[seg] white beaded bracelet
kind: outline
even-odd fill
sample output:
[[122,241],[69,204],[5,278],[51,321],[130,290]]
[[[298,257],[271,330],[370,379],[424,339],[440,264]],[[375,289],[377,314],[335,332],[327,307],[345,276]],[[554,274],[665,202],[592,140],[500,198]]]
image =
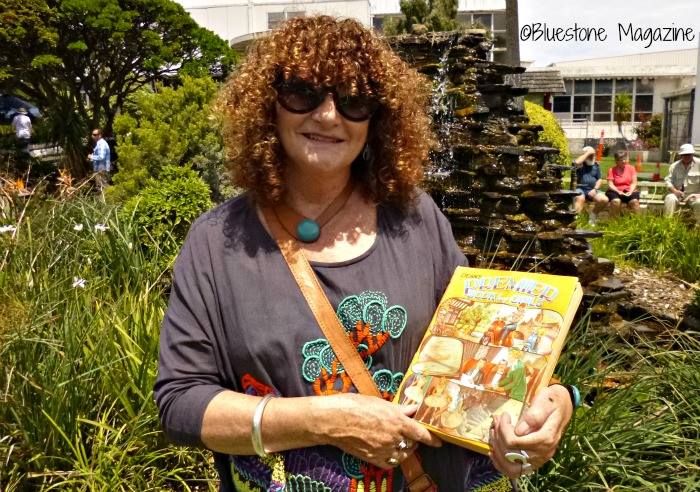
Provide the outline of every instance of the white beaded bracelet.
[[252,421],[252,428],[251,437],[253,449],[257,455],[263,458],[267,457],[268,455],[264,448],[261,432],[261,425],[263,413],[267,404],[275,395],[271,393],[268,393],[258,402],[255,408]]

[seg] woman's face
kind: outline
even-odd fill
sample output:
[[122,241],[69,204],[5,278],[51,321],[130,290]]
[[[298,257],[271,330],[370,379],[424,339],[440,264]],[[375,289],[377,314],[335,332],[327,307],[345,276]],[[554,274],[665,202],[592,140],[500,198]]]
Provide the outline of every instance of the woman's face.
[[346,119],[337,111],[332,95],[328,94],[320,106],[308,113],[298,114],[288,111],[276,102],[276,116],[277,132],[286,156],[288,169],[293,172],[314,172],[320,174],[332,174],[348,168],[363,149],[368,133],[369,121],[356,122]]
[[624,168],[625,164],[625,159],[616,159],[616,166],[619,168]]

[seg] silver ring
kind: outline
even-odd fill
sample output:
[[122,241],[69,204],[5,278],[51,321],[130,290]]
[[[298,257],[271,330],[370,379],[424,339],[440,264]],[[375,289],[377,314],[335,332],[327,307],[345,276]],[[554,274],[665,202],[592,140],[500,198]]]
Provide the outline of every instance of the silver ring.
[[402,438],[396,447],[398,451],[402,451],[408,448],[409,446],[407,440]]
[[394,457],[391,457],[387,459],[386,462],[388,465],[393,467],[399,465],[399,461],[398,459]]
[[506,452],[504,456],[506,460],[510,462],[510,463],[514,463],[518,462],[524,465],[529,464],[528,462],[529,456],[527,452],[523,450],[518,451],[520,452]]

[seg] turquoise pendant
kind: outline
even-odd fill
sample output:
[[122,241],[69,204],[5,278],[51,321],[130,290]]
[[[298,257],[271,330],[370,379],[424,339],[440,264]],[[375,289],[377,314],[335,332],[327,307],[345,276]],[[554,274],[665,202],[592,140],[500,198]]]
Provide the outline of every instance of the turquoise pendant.
[[320,235],[320,228],[319,224],[315,221],[311,219],[305,218],[298,223],[296,229],[297,237],[300,241],[308,243],[316,241]]

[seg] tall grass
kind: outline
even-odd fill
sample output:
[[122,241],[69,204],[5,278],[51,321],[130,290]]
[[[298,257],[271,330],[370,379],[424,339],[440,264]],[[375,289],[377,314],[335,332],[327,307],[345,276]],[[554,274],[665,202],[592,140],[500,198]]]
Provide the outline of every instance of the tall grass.
[[[19,224],[16,234],[0,234],[0,490],[54,489],[91,491],[216,489],[215,475],[206,453],[167,445],[160,430],[151,391],[156,369],[158,330],[165,308],[166,266],[173,260],[160,256],[157,248],[139,248],[132,225],[120,221],[115,211],[87,198],[66,202],[30,202],[27,208],[7,202],[0,212],[0,225]],[[686,491],[700,489],[700,371],[700,340],[697,334],[668,334],[651,341],[593,330],[586,317],[573,329],[557,371],[564,380],[577,382],[587,397],[587,404],[577,412],[554,460],[523,485],[529,491],[635,490]],[[650,258],[669,258],[677,244],[662,241],[665,228],[654,241],[669,254],[643,253]],[[636,240],[643,251],[647,246],[642,236]],[[94,228],[98,223],[109,227],[104,231]],[[610,381],[622,383],[611,389]]]
[[660,217],[649,214],[624,216],[601,225],[601,229],[604,233],[604,237],[591,241],[596,255],[633,262],[656,269],[669,271],[690,282],[700,281],[700,229],[692,227],[675,217],[670,218]]
[[594,332],[584,320],[573,331],[557,370],[564,380],[577,382],[587,396],[587,403],[577,411],[554,459],[526,483],[527,491],[687,491],[700,490],[700,339],[697,333],[670,332],[652,341],[638,338],[624,340],[611,333]]
[[145,256],[130,225],[120,222],[115,211],[87,198],[66,202],[43,202],[32,205],[22,214],[23,207],[10,207],[2,223],[20,223],[15,235],[0,234],[1,261],[0,282],[0,474],[0,490],[23,490],[31,487],[78,490],[149,490],[168,488],[187,489],[197,483],[213,487],[213,474],[203,453],[168,446],[160,430],[151,392],[156,370],[159,326],[166,304],[158,252]]

